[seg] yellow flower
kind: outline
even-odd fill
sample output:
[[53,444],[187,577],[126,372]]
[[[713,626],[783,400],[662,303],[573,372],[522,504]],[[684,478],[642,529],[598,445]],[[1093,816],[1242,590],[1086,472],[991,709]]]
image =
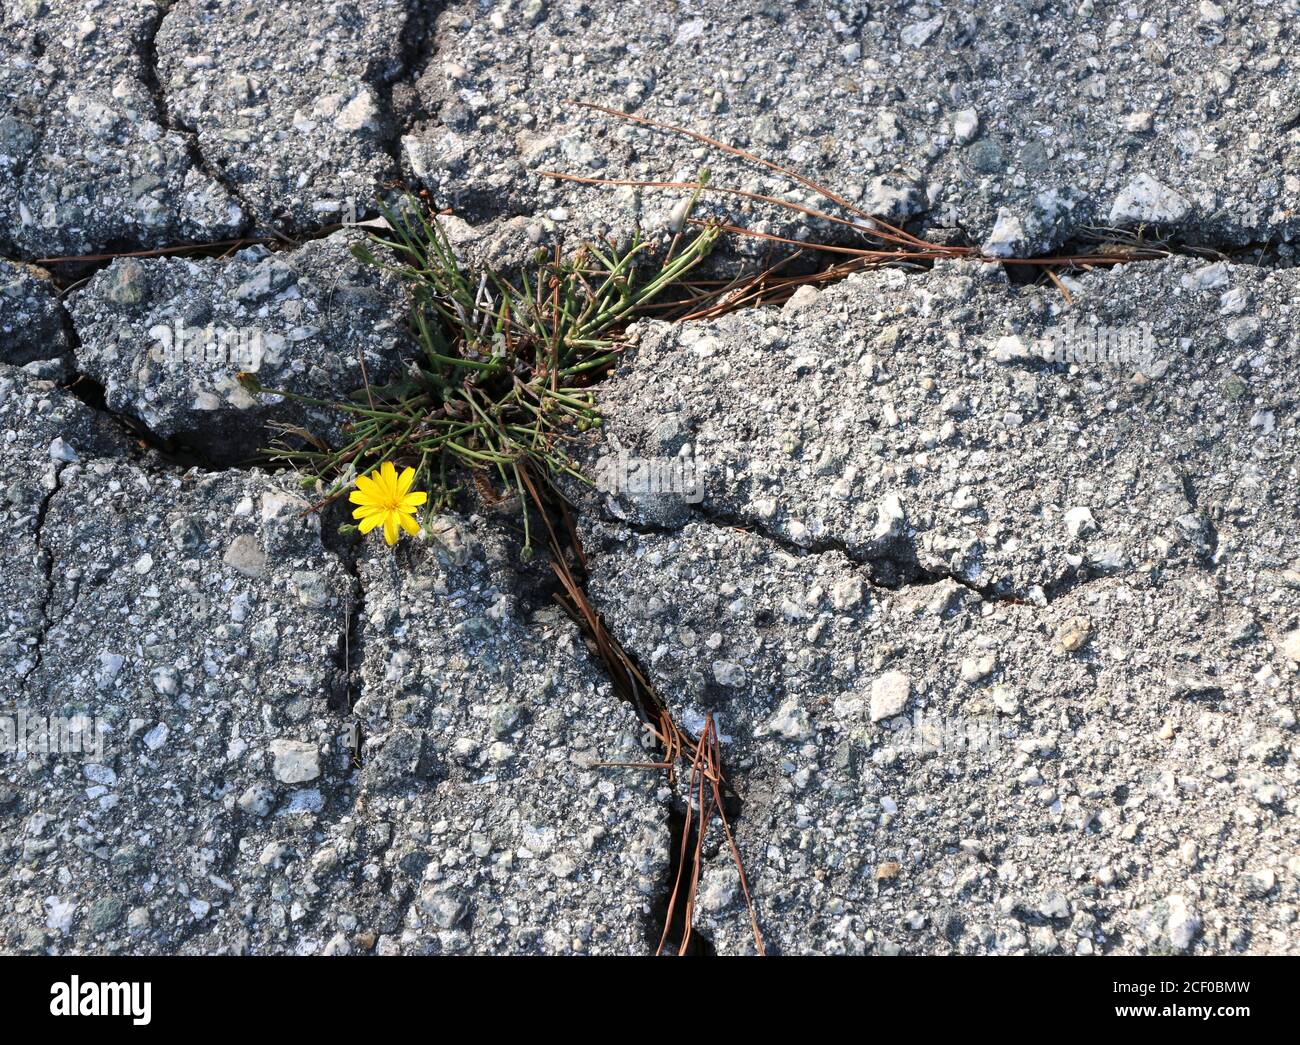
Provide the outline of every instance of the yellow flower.
[[399,527],[412,536],[419,534],[419,527],[414,518],[415,510],[427,500],[427,493],[409,490],[415,478],[415,469],[408,467],[399,475],[391,462],[386,462],[369,476],[361,475],[356,478],[357,489],[351,492],[349,501],[360,506],[353,511],[353,518],[359,520],[359,529],[364,534],[381,525],[387,545],[395,544],[399,536]]

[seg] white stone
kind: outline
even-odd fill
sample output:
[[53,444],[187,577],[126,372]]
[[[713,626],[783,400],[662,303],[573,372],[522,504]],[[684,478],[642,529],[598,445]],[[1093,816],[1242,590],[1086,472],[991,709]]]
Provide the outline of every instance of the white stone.
[[880,503],[877,510],[877,522],[872,535],[874,539],[882,539],[897,536],[903,532],[905,524],[905,514],[899,498],[896,494],[889,494]]
[[978,131],[979,125],[979,117],[977,111],[972,108],[963,110],[957,113],[953,123],[954,137],[959,144],[965,144],[973,140]]
[[900,671],[889,671],[877,678],[872,685],[870,708],[871,722],[877,722],[898,715],[905,709],[910,693],[910,680],[907,675]]
[[375,99],[368,90],[362,90],[339,113],[334,121],[337,128],[346,132],[375,131],[379,128],[380,111]]
[[70,463],[77,461],[78,456],[75,450],[60,437],[54,439],[49,445],[49,455],[52,460]]
[[738,688],[744,686],[747,680],[747,673],[744,667],[734,662],[720,661],[714,661],[712,668],[715,680],[721,685],[731,688]]
[[1024,339],[1016,335],[1007,335],[998,339],[994,346],[991,354],[994,361],[1000,364],[1005,364],[1017,360],[1027,358],[1030,354],[1030,349]]
[[1221,25],[1225,20],[1225,12],[1223,7],[1211,0],[1201,0],[1199,7],[1200,20],[1206,24]]
[[1083,534],[1094,532],[1098,528],[1090,509],[1084,506],[1077,506],[1067,510],[1064,516],[1065,525],[1071,537],[1076,538]]
[[798,288],[784,304],[782,308],[782,312],[793,312],[798,311],[818,301],[819,293],[815,287],[806,285]]
[[1006,208],[999,208],[997,219],[989,236],[981,246],[982,253],[995,257],[1013,257],[1018,253],[1027,239],[1025,227],[1021,215]]
[[795,699],[791,698],[783,703],[767,723],[769,731],[789,739],[800,739],[808,736],[811,732],[808,716]]
[[1007,687],[998,686],[992,693],[992,698],[995,708],[1004,715],[1015,715],[1019,709],[1019,701],[1015,692]]
[[942,16],[937,16],[928,20],[911,24],[903,28],[900,35],[903,43],[911,47],[920,47],[927,43],[936,32],[942,27],[943,21]]
[[1201,926],[1200,918],[1195,910],[1183,896],[1173,895],[1167,899],[1168,915],[1165,928],[1166,935],[1174,949],[1185,952],[1190,946]]
[[1190,202],[1177,192],[1144,173],[1134,178],[1124,187],[1116,198],[1109,213],[1109,220],[1112,225],[1139,223],[1176,222],[1184,218],[1192,208]]
[[276,779],[282,783],[291,784],[300,783],[316,779],[320,774],[319,751],[314,744],[291,740],[277,739],[270,744],[274,761],[273,772]]
[[960,667],[960,676],[964,682],[973,683],[981,681],[989,676],[994,670],[996,666],[996,659],[994,655],[989,654],[982,657],[970,657],[963,660]]

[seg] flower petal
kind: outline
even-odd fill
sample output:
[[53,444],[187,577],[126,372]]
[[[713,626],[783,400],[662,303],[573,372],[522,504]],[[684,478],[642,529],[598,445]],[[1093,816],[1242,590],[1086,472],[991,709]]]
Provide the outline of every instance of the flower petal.
[[372,496],[378,493],[375,480],[378,475],[377,471],[370,476],[360,475],[356,477],[355,484],[358,490]]
[[399,514],[398,519],[402,528],[412,537],[419,536],[420,528],[414,517],[408,514]]
[[357,489],[350,492],[349,499],[350,503],[366,505],[374,503],[374,497],[370,494]]
[[415,469],[412,467],[406,467],[400,474],[397,481],[397,492],[399,497],[403,496],[410,490],[415,478]]
[[420,491],[406,494],[401,500],[399,510],[410,513],[416,508],[426,503],[427,499],[427,493]]
[[370,505],[355,508],[351,516],[355,519],[365,519],[384,511],[380,506]]
[[364,534],[369,532],[375,528],[383,522],[385,517],[383,512],[376,512],[361,521],[359,527],[360,532]]
[[381,471],[380,483],[387,493],[395,493],[397,485],[397,474],[394,466],[391,461],[387,461],[382,464]]
[[384,536],[387,544],[391,546],[396,543],[399,535],[399,527],[398,520],[400,517],[394,512],[389,512],[384,519]]

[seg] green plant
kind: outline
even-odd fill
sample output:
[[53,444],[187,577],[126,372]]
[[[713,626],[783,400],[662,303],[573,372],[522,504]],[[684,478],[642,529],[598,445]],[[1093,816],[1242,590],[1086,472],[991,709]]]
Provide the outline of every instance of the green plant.
[[357,474],[388,461],[416,468],[416,484],[430,490],[429,511],[446,507],[461,488],[460,479],[471,472],[481,489],[485,475],[494,477],[509,494],[518,493],[525,529],[525,555],[532,550],[525,490],[529,473],[548,478],[562,472],[587,482],[569,451],[571,441],[601,422],[590,383],[620,355],[625,326],[687,274],[712,250],[722,230],[707,224],[688,237],[677,236],[661,261],[655,261],[649,244],[637,238],[625,252],[584,242],[569,258],[541,250],[514,282],[493,271],[471,271],[457,256],[439,220],[410,196],[395,208],[381,207],[389,234],[372,234],[373,243],[354,247],[357,258],[397,275],[409,293],[411,327],[423,356],[400,380],[385,386],[366,385],[333,405],[350,415],[346,444],[336,449],[315,443],[300,449],[279,442],[267,453],[304,471],[307,483],[326,483],[325,502],[344,493]]

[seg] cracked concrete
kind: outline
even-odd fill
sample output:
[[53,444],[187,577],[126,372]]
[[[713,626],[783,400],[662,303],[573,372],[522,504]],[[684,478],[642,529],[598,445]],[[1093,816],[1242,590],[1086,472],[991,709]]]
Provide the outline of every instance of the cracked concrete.
[[[323,1],[297,5],[290,18],[255,3],[213,4],[197,0],[180,0],[169,7],[158,34],[159,79],[177,123],[194,134],[206,162],[249,200],[258,227],[292,235],[372,213],[375,192],[396,174],[391,155],[393,115],[386,104],[392,84],[405,73],[421,24],[412,14],[421,7],[406,0],[369,0],[343,8]],[[309,38],[301,33],[304,18],[313,26]]]
[[220,185],[238,204],[245,221],[239,232],[246,232],[257,210],[237,182],[226,177],[223,171],[206,156],[192,127],[181,126],[172,113],[168,93],[161,82],[159,70],[158,39],[166,17],[175,6],[174,0],[166,0],[158,5],[157,16],[141,46],[143,67],[142,77],[152,97],[164,127],[182,136],[186,143],[191,161],[214,182]]
[[[403,138],[408,170],[439,198],[467,215],[531,214],[536,236],[555,229],[585,235],[639,226],[656,235],[671,223],[676,197],[662,192],[606,191],[538,178],[538,168],[599,177],[691,180],[706,166],[717,183],[817,205],[826,203],[804,187],[686,140],[571,106],[569,100],[588,101],[686,127],[794,167],[874,214],[961,238],[1000,256],[1047,252],[1089,226],[1159,226],[1195,243],[1290,239],[1295,230],[1297,102],[1288,72],[1294,62],[1294,3],[1208,10],[1195,2],[1078,5],[1068,17],[1053,17],[1046,3],[1024,3],[988,10],[975,5],[819,4],[791,9],[775,4],[594,5],[563,1],[503,6],[484,18],[475,3],[449,4],[436,20],[437,52],[418,88],[432,117]],[[824,239],[835,230],[764,206],[724,201],[715,208],[760,231]]]
[[25,688],[29,677],[41,669],[45,642],[51,625],[50,606],[53,595],[53,584],[54,559],[45,544],[45,525],[50,505],[54,497],[59,491],[64,466],[56,465],[51,485],[39,506],[34,526],[34,543],[37,557],[43,568],[44,580],[38,615],[39,621],[34,639],[28,651],[31,657],[24,665],[26,669],[16,680],[21,688]]
[[[734,824],[769,952],[1139,953],[1188,950],[1273,952],[1295,946],[1287,911],[1257,885],[1293,860],[1294,827],[1282,797],[1293,786],[1294,664],[1279,624],[1203,576],[1186,570],[1153,585],[1128,578],[1104,578],[1043,607],[984,600],[951,581],[883,591],[839,553],[791,555],[759,535],[692,522],[673,534],[637,535],[618,524],[593,524],[585,534],[596,605],[685,723],[716,715],[731,785],[742,799]],[[753,946],[729,851],[715,826],[705,844],[707,862],[696,919],[720,953],[749,953]],[[1175,926],[1161,913],[1172,905],[1190,913]]]
[[0,362],[19,366],[39,360],[56,359],[66,352],[68,345],[63,325],[64,315],[50,273],[37,267],[0,260]]
[[[75,352],[78,369],[104,386],[108,407],[141,420],[157,437],[202,447],[208,460],[224,464],[252,459],[288,428],[331,441],[340,437],[340,417],[319,401],[332,402],[341,388],[358,389],[366,379],[379,387],[394,378],[416,351],[400,321],[405,299],[395,279],[357,261],[350,250],[367,239],[359,229],[345,229],[288,251],[272,252],[261,246],[248,247],[227,258],[119,258],[69,297],[69,310],[79,339]],[[239,374],[250,373],[274,395],[255,395],[240,383]]]
[[[652,774],[615,782],[587,763],[598,757],[644,758],[642,729],[594,668],[574,629],[554,608],[525,620],[508,542],[483,533],[483,520],[444,517],[410,554],[326,547],[315,516],[287,476],[175,469],[133,451],[112,421],[51,384],[9,367],[0,388],[8,497],[3,691],[5,715],[23,731],[24,752],[6,751],[0,795],[10,829],[0,838],[11,884],[0,918],[6,949],[22,951],[380,953],[625,953],[646,947],[653,900],[668,867],[666,810]],[[48,717],[85,749],[80,757],[43,753],[30,724]],[[361,749],[349,748],[351,721],[360,726]],[[77,886],[107,876],[92,898]]]
[[6,250],[34,258],[90,253],[120,246],[147,247],[236,236],[246,220],[235,201],[195,165],[187,138],[164,127],[149,88],[144,53],[156,22],[156,6],[120,0],[106,4],[89,4],[81,0],[43,0],[39,3],[12,2],[5,4],[0,69],[0,241]]
[[4,609],[3,638],[0,643],[0,690],[8,702],[21,696],[22,684],[38,663],[47,625],[47,615],[54,565],[44,539],[49,505],[56,491],[67,481],[64,473],[84,455],[126,452],[126,443],[114,425],[54,386],[7,365],[0,379],[0,424],[5,434],[4,447],[5,530],[8,536],[3,544],[4,570],[8,589]]
[[[642,323],[625,362],[599,389],[606,424],[583,458],[596,489],[570,485],[583,510],[592,601],[683,723],[717,716],[731,784],[742,798],[737,833],[769,949],[785,953],[1294,951],[1290,906],[1269,900],[1297,837],[1287,801],[1295,774],[1294,691],[1300,646],[1295,471],[1294,272],[1174,258],[1064,278],[1064,287],[1014,287],[990,266],[942,261],[929,273],[869,272],[795,298],[780,311],[749,311],[689,324]],[[714,829],[696,920],[721,954],[753,948],[729,850]]]
[[[1268,269],[1187,256],[1061,276],[1062,287],[1007,282],[1015,267],[941,262],[928,271],[872,271],[770,308],[684,325],[638,324],[624,362],[599,388],[607,422],[583,452],[599,489],[575,486],[593,601],[687,730],[719,721],[738,838],[768,949],[778,953],[1277,953],[1297,950],[1296,679],[1300,664],[1294,236],[1297,192],[1293,6],[1083,3],[1067,20],[1036,1],[1006,6],[714,5],[307,3],[272,10],[250,3],[14,0],[0,18],[0,246],[15,259],[168,247],[241,235],[316,237],[370,209],[397,176],[428,190],[465,255],[512,266],[543,242],[675,232],[677,195],[554,183],[536,171],[688,181],[707,165],[718,182],[820,205],[805,187],[674,136],[561,104],[569,96],[693,127],[819,177],[869,212],[1000,258],[1072,246],[1112,224],[1196,246],[1263,248]],[[683,803],[659,774],[591,765],[646,758],[644,729],[494,518],[443,514],[395,553],[333,533],[291,475],[235,469],[278,422],[339,434],[318,407],[241,396],[233,357],[153,360],[159,328],[278,336],[263,383],[325,398],[401,372],[405,348],[393,286],[354,271],[346,231],[293,247],[52,268],[0,261],[1,692],[6,710],[56,718],[88,755],[0,755],[0,949],[52,953],[647,953],[659,938]],[[693,927],[706,952],[745,953],[753,943],[729,852],[712,827]],[[703,207],[792,238],[859,235],[756,205]],[[647,462],[692,467],[701,498],[644,491],[628,470]],[[148,448],[188,441],[207,469]]]
[[[644,325],[634,357],[601,390],[607,436],[586,458],[593,473],[625,456],[648,460],[689,459],[703,491],[696,512],[735,525],[751,527],[800,549],[842,549],[857,561],[874,564],[879,582],[951,576],[983,593],[1044,602],[1087,577],[1216,565],[1229,544],[1241,553],[1223,565],[1235,582],[1249,585],[1248,564],[1283,528],[1294,537],[1295,520],[1260,509],[1288,489],[1294,451],[1294,273],[1173,258],[1067,278],[1070,302],[1054,287],[1012,288],[995,268],[941,261],[928,275],[881,269],[799,297],[778,314],[750,311],[683,326]],[[617,489],[605,508],[632,522],[681,523],[691,510],[680,497],[630,497]],[[1101,360],[1110,331],[1132,336],[1143,358]],[[1095,357],[1065,364],[1041,357],[1053,337]],[[1227,497],[1232,474],[1255,476],[1254,489]]]

